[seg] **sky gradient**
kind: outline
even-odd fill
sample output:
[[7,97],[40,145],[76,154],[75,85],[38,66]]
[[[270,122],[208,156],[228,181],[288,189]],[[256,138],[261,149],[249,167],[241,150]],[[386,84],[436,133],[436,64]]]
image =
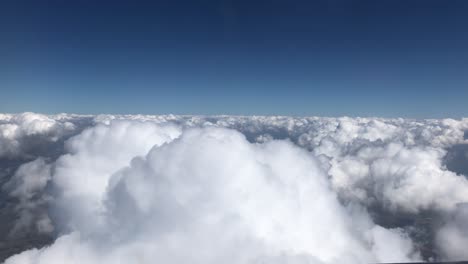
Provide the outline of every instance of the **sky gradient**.
[[412,117],[419,118],[468,116],[468,1],[398,1],[274,1],[179,1],[41,1],[7,0],[0,2],[0,112],[15,112],[32,111],[48,113],[68,112],[85,113],[201,114],[359,116]]

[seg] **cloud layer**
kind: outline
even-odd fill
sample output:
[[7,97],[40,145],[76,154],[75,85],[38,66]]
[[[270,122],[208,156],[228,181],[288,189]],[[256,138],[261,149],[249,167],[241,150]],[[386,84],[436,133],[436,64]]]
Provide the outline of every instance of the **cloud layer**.
[[[31,236],[46,234],[55,240],[51,245],[24,251],[7,259],[5,263],[188,263],[359,263],[411,261],[436,259],[454,260],[468,257],[462,247],[468,240],[467,213],[468,181],[462,171],[452,169],[447,160],[461,162],[467,161],[465,149],[468,119],[422,120],[363,118],[322,118],[202,116],[48,116],[26,113],[19,115],[3,115],[0,129],[3,160],[22,160],[12,165],[3,165],[3,192],[11,201],[12,214],[17,216],[9,233],[13,240],[25,233]],[[31,135],[41,137],[40,152],[27,142]]]

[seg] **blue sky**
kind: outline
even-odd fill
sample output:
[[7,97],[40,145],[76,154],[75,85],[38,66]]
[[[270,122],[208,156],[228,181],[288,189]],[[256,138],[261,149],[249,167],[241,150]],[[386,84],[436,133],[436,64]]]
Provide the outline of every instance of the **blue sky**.
[[179,114],[233,114],[349,116],[458,117],[468,116],[468,1],[403,1],[295,1],[217,1],[211,0],[191,1],[48,1],[7,0],[0,3],[0,112],[36,111],[41,112]]

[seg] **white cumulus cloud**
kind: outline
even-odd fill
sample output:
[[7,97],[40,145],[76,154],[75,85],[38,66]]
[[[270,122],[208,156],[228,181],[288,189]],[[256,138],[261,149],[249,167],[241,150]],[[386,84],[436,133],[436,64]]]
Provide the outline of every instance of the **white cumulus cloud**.
[[[467,142],[468,119],[416,120],[404,119],[235,116],[177,116],[109,115],[89,116],[61,115],[51,116],[26,113],[0,116],[0,157],[5,161],[20,157],[29,157],[14,164],[1,165],[4,172],[3,192],[17,201],[14,207],[19,218],[14,225],[18,231],[31,229],[52,235],[56,240],[48,246],[27,250],[9,258],[6,263],[258,263],[353,263],[398,262],[436,259],[454,260],[467,257],[462,245],[468,241],[465,206],[468,201],[468,180],[462,166],[448,166],[447,157],[458,155],[455,160],[460,163],[466,160],[463,153],[454,153],[452,148],[463,149]],[[41,151],[31,144],[36,138],[45,143],[40,146]]]

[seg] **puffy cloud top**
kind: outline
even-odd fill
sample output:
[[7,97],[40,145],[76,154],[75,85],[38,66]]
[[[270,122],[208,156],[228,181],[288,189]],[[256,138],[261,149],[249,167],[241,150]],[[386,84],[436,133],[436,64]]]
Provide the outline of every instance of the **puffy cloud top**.
[[[468,239],[468,228],[463,224],[468,198],[468,181],[465,175],[448,167],[446,161],[451,148],[467,144],[468,119],[420,120],[369,118],[348,118],[233,116],[120,116],[102,115],[94,117],[64,115],[48,116],[27,113],[0,116],[0,142],[4,159],[32,153],[28,139],[38,136],[50,145],[65,140],[58,156],[35,156],[17,168],[3,186],[3,192],[17,200],[16,213],[20,216],[15,226],[19,230],[34,226],[36,231],[50,234],[56,238],[51,246],[25,251],[8,259],[5,263],[65,263],[152,263],[156,262],[171,263],[359,263],[413,261],[424,259],[457,259],[465,256],[464,250],[457,245]],[[465,160],[462,154],[456,161]]]
[[0,114],[0,158],[8,157],[13,158],[20,156],[30,155],[34,148],[44,142],[55,142],[63,137],[71,134],[75,131],[77,127],[73,122],[73,116],[65,118],[56,115],[56,117],[33,113],[22,113],[24,114],[12,115]]

